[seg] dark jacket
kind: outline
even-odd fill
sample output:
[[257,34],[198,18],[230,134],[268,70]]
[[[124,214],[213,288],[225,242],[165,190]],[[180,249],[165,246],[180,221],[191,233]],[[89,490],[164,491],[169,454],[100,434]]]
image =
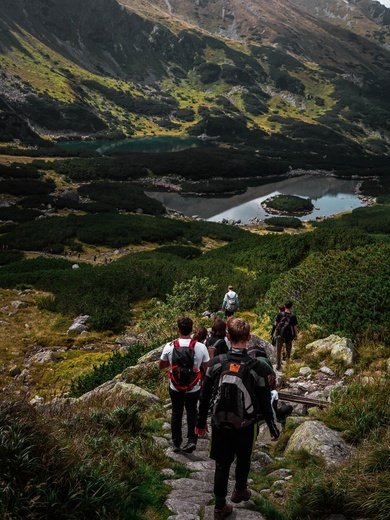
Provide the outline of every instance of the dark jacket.
[[218,336],[214,335],[216,336],[210,336],[206,341],[206,346],[209,347],[215,347],[216,352],[214,353],[214,357],[218,355],[227,353],[228,351],[228,347],[225,341],[225,337]]
[[[197,427],[201,428],[205,428],[209,409],[215,383],[219,379],[221,364],[226,358],[233,362],[239,363],[243,360],[253,359],[248,354],[246,349],[240,349],[234,348],[228,353],[213,359],[208,367],[201,391],[199,405],[199,411],[197,423]],[[266,422],[272,437],[279,437],[279,432],[275,423],[271,403],[271,395],[267,377],[269,372],[262,363],[257,360],[252,365],[253,370],[259,375],[259,383],[255,390],[255,395],[257,399],[258,410],[262,418]]]

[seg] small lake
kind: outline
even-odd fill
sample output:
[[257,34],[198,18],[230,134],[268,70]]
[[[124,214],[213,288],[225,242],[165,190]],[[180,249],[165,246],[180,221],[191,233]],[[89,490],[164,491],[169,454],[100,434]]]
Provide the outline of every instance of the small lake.
[[60,142],[56,144],[61,147],[70,150],[80,150],[95,151],[101,154],[130,153],[161,153],[176,152],[191,148],[206,147],[214,146],[209,140],[205,140],[195,137],[186,137],[186,138],[166,136],[160,136],[158,137],[136,138],[127,138],[122,140],[108,141],[76,141]]
[[300,217],[300,220],[314,220],[318,217],[328,217],[335,214],[355,209],[364,205],[356,195],[357,180],[346,180],[316,175],[305,175],[305,176],[286,178],[280,181],[258,186],[250,186],[245,193],[226,198],[214,198],[189,196],[184,197],[177,193],[152,192],[147,190],[147,195],[158,200],[166,207],[180,212],[189,217],[197,216],[210,221],[219,222],[224,219],[241,220],[242,224],[247,224],[251,218],[265,219],[272,216],[264,211],[261,206],[261,202],[272,196],[279,194],[294,195],[310,199],[315,207],[311,214]]

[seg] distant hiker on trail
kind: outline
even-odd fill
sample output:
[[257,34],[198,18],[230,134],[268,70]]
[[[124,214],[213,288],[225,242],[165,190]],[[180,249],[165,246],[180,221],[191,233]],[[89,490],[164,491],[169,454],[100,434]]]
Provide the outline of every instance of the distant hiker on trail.
[[285,309],[277,323],[275,333],[276,337],[277,357],[277,363],[276,370],[281,370],[283,344],[285,345],[286,351],[286,361],[290,361],[292,346],[292,342],[297,336],[297,319],[295,315],[290,312],[293,305],[291,301],[285,302]]
[[247,354],[246,345],[250,338],[250,326],[244,319],[234,318],[229,323],[229,335],[232,348],[228,353],[214,358],[208,367],[200,398],[199,414],[195,430],[199,438],[203,438],[207,430],[207,417],[211,404],[211,423],[212,431],[210,451],[210,458],[215,460],[214,490],[215,500],[214,519],[224,519],[231,515],[233,507],[226,502],[230,467],[236,457],[235,478],[235,488],[231,497],[232,502],[237,503],[249,500],[251,492],[247,486],[247,480],[250,468],[252,451],[258,432],[257,416],[261,413],[269,428],[273,440],[277,439],[279,432],[275,424],[271,406],[271,395],[267,376],[263,376],[263,369],[261,363]]
[[228,288],[228,292],[225,294],[222,305],[222,310],[224,311],[225,317],[232,316],[236,310],[238,310],[239,306],[239,302],[237,293],[233,290],[233,286],[230,285]]
[[206,346],[208,347],[208,351],[211,359],[218,355],[223,354],[228,352],[228,346],[225,339],[226,335],[226,323],[224,320],[216,318],[214,321],[211,328],[211,333],[206,342]]
[[286,305],[282,304],[278,306],[278,313],[275,317],[274,319],[272,328],[271,333],[271,342],[274,347],[276,344],[276,338],[275,331],[278,323],[282,317],[283,314],[285,310],[285,306]]
[[170,366],[169,375],[170,379],[169,392],[172,403],[172,410],[171,421],[173,452],[179,452],[182,444],[182,423],[183,413],[185,407],[187,418],[187,444],[182,448],[182,452],[191,453],[196,449],[197,441],[197,436],[195,432],[195,426],[197,418],[197,405],[200,393],[201,367],[206,371],[210,358],[206,346],[195,339],[190,339],[193,328],[193,321],[188,317],[182,317],[177,320],[179,339],[166,344],[163,349],[159,363],[160,369]]

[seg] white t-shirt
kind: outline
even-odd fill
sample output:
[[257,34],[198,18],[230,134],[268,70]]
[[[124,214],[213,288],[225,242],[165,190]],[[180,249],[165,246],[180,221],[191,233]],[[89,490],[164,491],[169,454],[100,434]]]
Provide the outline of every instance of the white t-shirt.
[[[202,343],[196,342],[194,346],[194,366],[200,369],[202,363],[207,363],[210,359],[207,347]],[[161,360],[165,361],[169,361],[170,367],[172,364],[172,357],[173,349],[175,348],[172,342],[168,342],[164,347],[161,356]],[[189,346],[191,339],[181,339],[181,337],[178,341],[180,346],[184,347]],[[197,391],[200,389],[200,385],[198,384],[188,393]],[[170,388],[173,390],[178,391],[173,385],[170,381]]]

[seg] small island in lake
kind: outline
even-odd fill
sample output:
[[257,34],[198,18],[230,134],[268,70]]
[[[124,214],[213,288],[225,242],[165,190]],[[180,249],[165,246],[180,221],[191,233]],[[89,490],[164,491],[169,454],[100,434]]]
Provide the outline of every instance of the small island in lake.
[[300,215],[300,216],[309,214],[313,211],[314,207],[310,199],[307,199],[300,197],[292,195],[278,195],[267,199],[261,203],[262,208],[268,213],[272,214],[285,215]]

